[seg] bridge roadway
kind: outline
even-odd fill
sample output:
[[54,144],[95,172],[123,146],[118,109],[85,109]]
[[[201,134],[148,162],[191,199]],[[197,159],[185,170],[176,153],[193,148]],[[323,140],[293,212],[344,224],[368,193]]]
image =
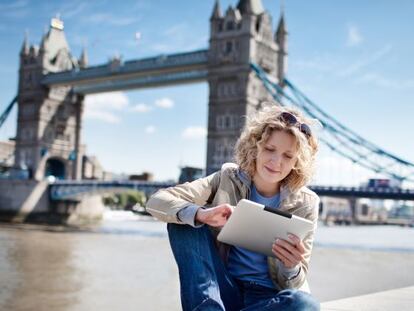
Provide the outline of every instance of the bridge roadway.
[[42,80],[42,84],[49,87],[69,86],[73,87],[73,92],[81,94],[87,94],[132,89],[147,88],[177,84],[201,82],[207,80],[208,50],[199,50],[190,52],[165,55],[123,62],[119,59],[113,59],[104,65],[93,66],[81,69],[77,68],[69,71],[50,73],[44,76]]
[[[131,189],[145,192],[147,196],[162,188],[166,188],[175,185],[175,183],[163,182],[126,181],[74,181],[69,180],[65,181],[57,181],[50,184],[49,189],[50,199],[55,201],[64,200],[75,200],[87,195],[99,193],[105,193],[122,192]],[[388,188],[356,187],[313,186],[310,186],[311,189],[321,196],[344,198],[359,198],[382,199],[386,199],[414,201],[414,189]]]

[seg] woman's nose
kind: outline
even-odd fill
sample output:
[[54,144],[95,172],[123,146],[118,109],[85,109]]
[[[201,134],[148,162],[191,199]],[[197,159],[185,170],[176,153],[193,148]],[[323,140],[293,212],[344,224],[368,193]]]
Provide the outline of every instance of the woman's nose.
[[280,165],[280,161],[281,157],[280,156],[276,154],[272,154],[270,159],[274,164],[279,165]]

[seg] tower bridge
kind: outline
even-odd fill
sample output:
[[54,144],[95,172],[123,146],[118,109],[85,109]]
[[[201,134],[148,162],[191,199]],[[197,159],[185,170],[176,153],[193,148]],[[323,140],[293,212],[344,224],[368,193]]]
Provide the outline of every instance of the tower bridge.
[[[239,0],[235,7],[231,6],[223,13],[220,7],[220,2],[216,0],[210,19],[210,38],[208,49],[124,61],[117,56],[104,64],[89,67],[87,53],[84,49],[79,59],[73,57],[65,36],[63,21],[53,18],[49,30],[42,38],[39,47],[29,44],[28,37],[24,39],[20,53],[19,80],[17,95],[0,117],[0,128],[14,104],[18,106],[18,115],[14,157],[14,167],[24,165],[31,172],[29,181],[0,181],[0,210],[18,211],[24,205],[28,211],[48,209],[45,179],[50,174],[67,181],[51,185],[51,200],[65,199],[59,193],[80,194],[79,189],[98,192],[107,186],[103,183],[92,185],[88,182],[81,183],[81,169],[85,148],[82,144],[82,119],[85,96],[94,93],[149,88],[206,81],[209,87],[207,151],[206,173],[210,174],[220,168],[223,163],[231,160],[235,143],[244,125],[245,117],[259,109],[264,101],[276,100],[281,106],[287,101],[299,107],[310,116],[320,119],[330,137],[322,137],[322,142],[338,154],[375,172],[385,172],[388,176],[402,180],[414,180],[414,165],[384,151],[337,122],[333,117],[327,115],[294,86],[285,76],[287,65],[287,29],[282,11],[275,31],[273,27],[272,17],[263,7],[261,0]],[[353,189],[316,188],[317,192],[334,195],[380,195],[379,192]],[[152,191],[157,187],[134,184],[118,184],[117,187],[143,187]]]
[[231,160],[233,147],[244,125],[244,117],[257,109],[262,101],[273,99],[265,87],[249,66],[251,62],[258,64],[275,80],[282,84],[287,61],[287,33],[282,13],[276,31],[273,30],[272,18],[268,12],[264,10],[261,0],[240,0],[236,7],[229,7],[225,13],[221,11],[219,1],[215,2],[210,19],[210,43],[208,49],[125,61],[115,57],[107,63],[89,67],[87,53],[84,49],[79,60],[72,56],[65,36],[63,21],[53,18],[49,30],[42,38],[39,48],[29,44],[27,36],[24,40],[20,53],[19,85],[17,98],[18,118],[15,153],[15,166],[23,163],[31,170],[34,180],[42,180],[46,174],[52,174],[63,179],[80,179],[82,160],[84,149],[81,142],[82,116],[85,96],[94,93],[147,88],[205,81],[209,84],[209,95],[207,153],[206,172],[210,173],[218,169],[222,163]]

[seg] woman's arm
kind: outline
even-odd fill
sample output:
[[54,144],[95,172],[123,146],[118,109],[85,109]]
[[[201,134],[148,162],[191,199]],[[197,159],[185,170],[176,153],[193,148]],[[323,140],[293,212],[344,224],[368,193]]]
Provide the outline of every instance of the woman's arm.
[[195,208],[201,207],[205,205],[210,197],[213,189],[217,189],[220,178],[220,171],[207,176],[208,177],[198,179],[192,182],[189,182],[172,187],[160,190],[151,196],[146,205],[146,210],[154,217],[164,222],[183,224],[184,222],[178,217],[178,213],[186,207]]
[[[271,259],[273,262],[274,271],[273,272],[277,274],[277,278],[280,288],[299,288],[305,282],[308,270],[312,250],[315,231],[316,231],[319,205],[319,198],[315,195],[312,201],[312,205],[309,209],[309,214],[305,217],[314,223],[313,229],[308,233],[302,241],[298,241],[294,238],[290,241],[280,241],[276,243],[277,247],[272,248],[276,251],[278,259]],[[283,254],[279,251],[283,248]]]

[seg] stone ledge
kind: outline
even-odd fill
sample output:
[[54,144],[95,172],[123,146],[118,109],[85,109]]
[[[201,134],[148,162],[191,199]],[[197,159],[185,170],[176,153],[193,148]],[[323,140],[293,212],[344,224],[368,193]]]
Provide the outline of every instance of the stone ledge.
[[321,304],[321,311],[388,311],[394,310],[403,311],[410,311],[414,310],[414,286],[385,291],[371,294],[353,297],[331,301],[325,302]]

